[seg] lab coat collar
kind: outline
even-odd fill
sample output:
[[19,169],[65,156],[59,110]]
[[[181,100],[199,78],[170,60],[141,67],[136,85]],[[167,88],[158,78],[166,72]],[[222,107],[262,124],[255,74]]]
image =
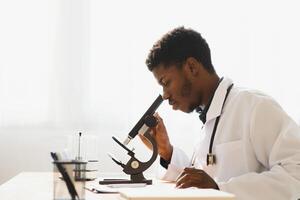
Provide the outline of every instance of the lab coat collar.
[[228,78],[224,77],[224,78],[220,83],[215,92],[211,103],[206,116],[206,122],[210,121],[210,120],[215,118],[221,115],[223,103],[227,92],[228,87],[232,84],[232,80]]
[[[213,94],[213,96],[211,96],[207,105],[203,108],[200,106],[196,108],[196,113],[197,111],[200,115],[199,116],[199,118],[202,122],[204,124],[206,123],[206,119],[207,113],[211,104],[213,98],[216,90],[216,88]],[[222,82],[223,78],[222,76],[221,80],[220,78],[217,85],[217,89],[219,85]]]

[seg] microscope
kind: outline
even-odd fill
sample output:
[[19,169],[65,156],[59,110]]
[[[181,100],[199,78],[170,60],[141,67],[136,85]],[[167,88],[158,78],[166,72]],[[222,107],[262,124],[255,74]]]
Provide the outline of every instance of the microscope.
[[[123,172],[130,175],[130,179],[105,179],[98,184],[116,184],[145,183],[151,185],[153,180],[149,180],[144,177],[143,172],[149,168],[157,158],[158,152],[157,144],[155,140],[151,135],[151,129],[157,125],[157,120],[153,115],[158,107],[159,107],[163,100],[162,96],[159,95],[145,113],[136,124],[129,133],[127,137],[123,143],[113,136],[112,139],[119,145],[128,152],[127,153],[130,157],[129,161],[125,164],[113,157],[114,156],[109,155],[114,162],[119,165],[123,168]],[[126,146],[131,140],[135,138],[139,134],[143,135],[149,142],[152,146],[152,155],[150,159],[146,162],[142,162],[135,157],[135,153]]]

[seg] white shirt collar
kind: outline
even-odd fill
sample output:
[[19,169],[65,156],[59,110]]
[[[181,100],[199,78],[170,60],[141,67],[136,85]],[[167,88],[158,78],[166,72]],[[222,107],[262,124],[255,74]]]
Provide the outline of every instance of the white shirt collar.
[[220,83],[215,92],[211,103],[206,116],[206,121],[208,121],[217,117],[222,114],[221,113],[223,104],[227,91],[228,87],[233,83],[231,79],[224,77],[224,78]]

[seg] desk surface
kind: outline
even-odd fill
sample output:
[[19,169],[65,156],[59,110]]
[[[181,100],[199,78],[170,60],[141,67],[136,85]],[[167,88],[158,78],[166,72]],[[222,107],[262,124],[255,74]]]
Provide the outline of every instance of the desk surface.
[[[20,200],[24,199],[29,200],[53,200],[53,174],[50,172],[24,172],[19,174],[0,186],[0,199],[7,200]],[[106,200],[112,200],[119,199],[119,194],[97,194],[86,190],[86,200],[99,200],[97,199]],[[221,192],[216,190],[216,194]]]
[[[50,172],[23,172],[14,177],[0,186],[0,199],[7,200],[20,200],[24,199],[29,200],[53,200],[53,174]],[[86,190],[86,200],[92,200],[103,199],[107,200],[118,199],[119,194],[97,194],[90,192]]]

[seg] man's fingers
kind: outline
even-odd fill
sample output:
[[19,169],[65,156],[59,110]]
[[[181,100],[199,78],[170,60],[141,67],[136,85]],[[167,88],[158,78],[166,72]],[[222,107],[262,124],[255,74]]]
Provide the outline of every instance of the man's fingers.
[[185,168],[181,174],[177,177],[176,182],[177,184],[177,182],[181,183],[183,176],[184,176],[192,172],[191,170],[195,168]]
[[219,188],[216,182],[207,174],[202,170],[191,168],[185,168],[180,176],[177,180],[176,183],[176,187],[179,188],[193,187],[204,188],[210,188],[219,189]]
[[194,176],[193,174],[185,172],[184,170],[178,178],[177,177],[176,183],[176,187],[180,188],[189,186],[190,188],[189,184],[190,186],[192,178]]
[[158,113],[159,112],[156,112],[152,115],[155,116],[156,118],[160,117]]
[[180,187],[180,185],[184,183],[186,180],[186,175],[184,171],[183,174],[182,172],[178,178],[177,177],[176,183],[176,187]]
[[189,182],[185,182],[175,187],[182,189],[190,187],[192,187],[192,186]]
[[197,169],[193,168],[185,168],[179,177],[177,178],[176,183],[176,187],[179,188],[183,188],[199,186],[203,180],[203,176],[205,175],[202,170]]
[[176,178],[175,182],[176,182],[180,179],[185,175],[184,171]]
[[157,119],[158,122],[163,122],[163,120],[157,112],[155,112],[153,116]]
[[150,142],[149,142],[147,138],[140,134],[138,134],[138,135],[142,141],[148,148],[152,150],[152,146]]

